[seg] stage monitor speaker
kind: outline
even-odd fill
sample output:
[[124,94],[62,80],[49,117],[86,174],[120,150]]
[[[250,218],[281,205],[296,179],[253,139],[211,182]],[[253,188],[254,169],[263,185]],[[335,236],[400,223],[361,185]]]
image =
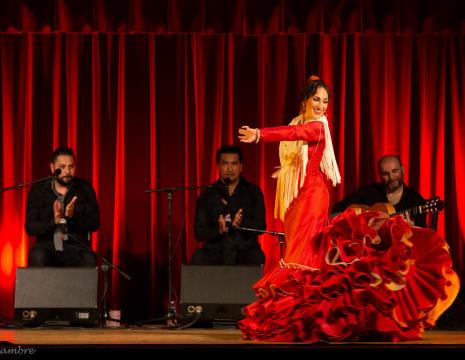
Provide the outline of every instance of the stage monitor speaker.
[[23,324],[38,325],[45,323],[53,323],[65,325],[80,325],[95,326],[99,324],[98,296],[98,268],[90,267],[32,267],[28,268],[18,268],[16,272],[15,301],[15,319]]
[[263,276],[263,266],[211,266],[183,265],[181,272],[181,305],[180,309],[182,318],[186,319],[198,317],[203,320],[222,322],[236,321],[243,318],[243,307],[257,300],[254,290],[251,286]]

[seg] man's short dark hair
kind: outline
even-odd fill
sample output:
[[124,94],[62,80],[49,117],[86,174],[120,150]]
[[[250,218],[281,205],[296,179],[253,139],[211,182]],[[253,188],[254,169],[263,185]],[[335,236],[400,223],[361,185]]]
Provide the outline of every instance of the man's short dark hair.
[[226,153],[227,154],[238,154],[240,164],[241,163],[243,163],[243,154],[241,149],[237,146],[227,144],[229,145],[224,145],[220,147],[217,151],[216,156],[216,162],[219,163],[221,158],[221,155]]
[[55,149],[52,154],[52,158],[51,160],[53,164],[56,161],[57,157],[63,155],[70,156],[74,159],[75,159],[75,155],[74,151],[70,148],[68,147],[60,146]]
[[397,159],[398,162],[401,167],[403,166],[399,155],[395,154],[389,154],[382,156],[378,161],[377,166],[378,164],[378,170],[382,169],[381,168],[381,164],[384,160],[388,158],[392,158]]

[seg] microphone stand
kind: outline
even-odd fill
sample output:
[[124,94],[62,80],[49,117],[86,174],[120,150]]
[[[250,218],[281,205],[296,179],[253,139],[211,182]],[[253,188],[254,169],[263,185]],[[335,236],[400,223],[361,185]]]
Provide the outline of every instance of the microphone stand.
[[0,193],[5,192],[11,190],[15,190],[23,188],[23,187],[31,185],[36,183],[45,181],[50,180],[54,178],[60,174],[58,173],[47,177],[45,177],[41,178],[27,182],[23,183],[19,183],[15,185],[3,188],[0,188]]
[[166,316],[167,323],[167,327],[172,327],[176,326],[177,322],[176,309],[176,305],[172,298],[172,230],[172,205],[174,194],[174,192],[178,191],[195,190],[199,189],[217,187],[212,185],[208,185],[206,186],[198,186],[176,187],[168,187],[164,188],[152,189],[145,190],[146,193],[166,193],[168,202],[168,308]]
[[128,274],[123,271],[116,265],[97,252],[92,250],[91,248],[77,242],[74,242],[71,244],[90,252],[102,261],[100,268],[103,274],[103,287],[104,287],[101,301],[102,305],[101,320],[101,327],[105,327],[105,320],[111,320],[119,323],[122,319],[115,319],[111,318],[107,304],[106,296],[109,285],[109,270],[110,268],[115,270],[122,276],[128,280],[133,280]]
[[256,235],[264,234],[268,234],[277,237],[278,239],[279,244],[280,248],[280,256],[282,259],[283,255],[283,249],[284,243],[285,233],[282,232],[270,231],[263,230],[243,227],[237,226],[239,227],[235,227],[235,229],[239,230],[252,232],[258,234]]
[[108,288],[109,282],[109,274],[110,276],[109,269],[111,268],[117,271],[122,276],[128,280],[131,280],[131,277],[121,270],[120,268],[98,253],[94,251],[89,248],[89,250],[102,260],[102,263],[100,267],[102,271],[103,275],[104,289],[102,297],[102,322],[101,326],[105,328],[106,319],[117,322],[121,322],[121,318],[119,319],[115,319],[111,318],[107,304],[106,296]]

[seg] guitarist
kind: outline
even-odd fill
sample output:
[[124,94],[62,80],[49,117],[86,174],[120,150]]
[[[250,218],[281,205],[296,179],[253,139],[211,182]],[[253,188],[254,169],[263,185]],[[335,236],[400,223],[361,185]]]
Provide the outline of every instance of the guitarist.
[[[359,189],[352,194],[335,204],[332,208],[332,216],[342,212],[351,205],[356,204],[361,204],[371,206],[377,203],[388,203],[392,204],[397,212],[425,204],[425,199],[418,193],[405,185],[404,180],[404,170],[399,155],[385,155],[378,160],[378,171],[381,181]],[[426,214],[418,214],[411,217],[407,212],[404,217],[407,222],[411,225],[426,227]]]

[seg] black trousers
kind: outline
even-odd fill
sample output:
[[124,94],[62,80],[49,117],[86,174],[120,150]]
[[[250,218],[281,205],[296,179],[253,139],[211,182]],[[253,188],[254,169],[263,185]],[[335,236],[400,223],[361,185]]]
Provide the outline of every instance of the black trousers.
[[63,251],[56,251],[52,241],[37,241],[31,249],[29,253],[29,266],[33,267],[36,266],[61,266],[65,267],[67,266],[71,267],[73,266],[92,267],[96,266],[96,255],[84,244],[78,244],[68,241],[64,242],[64,247]]

